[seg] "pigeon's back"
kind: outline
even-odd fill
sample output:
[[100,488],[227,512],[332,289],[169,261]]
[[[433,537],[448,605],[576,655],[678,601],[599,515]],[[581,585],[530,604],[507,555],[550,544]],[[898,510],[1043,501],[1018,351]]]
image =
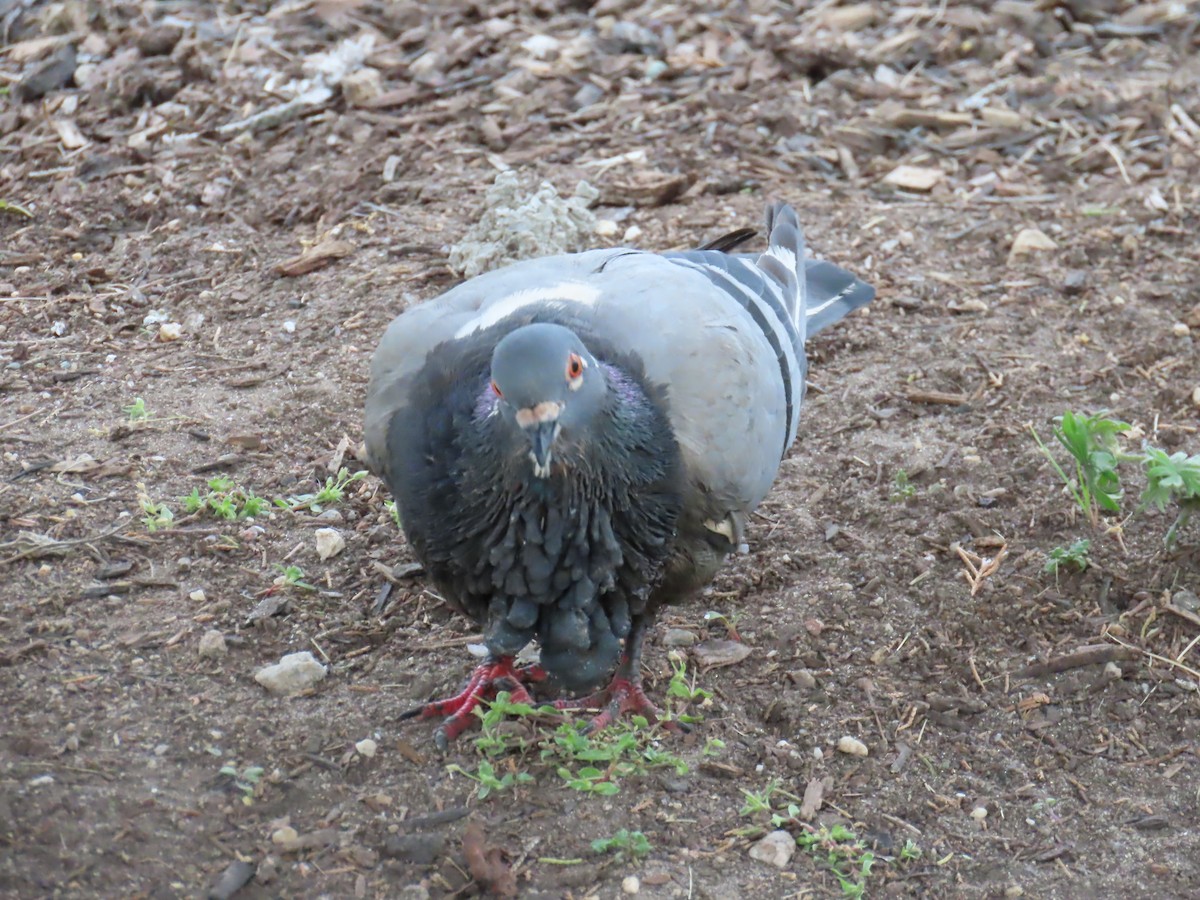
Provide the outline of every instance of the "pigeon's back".
[[702,250],[662,255],[627,249],[606,249],[525,261],[471,279],[434,300],[406,311],[391,324],[373,361],[366,417],[366,446],[377,472],[387,468],[386,432],[392,413],[405,402],[416,374],[442,343],[490,340],[532,320],[559,317],[617,349],[641,363],[648,381],[664,390],[668,416],[683,455],[689,482],[686,519],[724,536],[736,548],[744,518],[765,497],[796,434],[806,375],[804,337],[870,301],[874,289],[832,264],[807,260],[800,224],[790,206],[774,205],[768,209],[768,250],[758,255]]

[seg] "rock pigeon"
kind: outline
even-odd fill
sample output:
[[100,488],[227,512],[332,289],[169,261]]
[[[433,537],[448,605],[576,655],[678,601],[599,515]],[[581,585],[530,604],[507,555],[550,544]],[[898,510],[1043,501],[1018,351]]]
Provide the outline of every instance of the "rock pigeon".
[[[777,203],[767,209],[768,248],[761,254],[734,252],[753,232],[744,228],[695,250],[659,254],[627,248],[602,249],[522,261],[470,279],[435,299],[413,306],[392,320],[373,357],[365,411],[365,442],[369,466],[389,486],[409,544],[450,606],[481,625],[489,655],[458,695],[413,709],[405,717],[446,717],[436,736],[443,747],[473,721],[473,709],[500,690],[510,690],[514,701],[532,702],[527,685],[544,680],[572,696],[610,683],[596,694],[556,703],[559,708],[598,709],[594,729],[632,711],[655,721],[657,712],[643,691],[639,663],[646,629],[660,605],[680,601],[708,583],[729,554],[743,545],[746,519],[770,490],[782,459],[795,440],[806,381],[805,339],[872,300],[875,289],[831,263],[808,258],[798,217],[792,207]],[[535,639],[541,651],[538,665],[517,666],[515,655]]]

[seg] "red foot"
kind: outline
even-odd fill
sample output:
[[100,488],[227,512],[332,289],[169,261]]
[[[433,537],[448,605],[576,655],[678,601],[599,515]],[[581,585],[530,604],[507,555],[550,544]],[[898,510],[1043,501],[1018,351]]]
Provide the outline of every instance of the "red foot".
[[514,703],[536,704],[525,685],[545,680],[547,674],[539,666],[515,667],[513,657],[503,657],[477,667],[463,689],[456,696],[430,702],[402,714],[399,719],[446,717],[434,736],[437,746],[443,750],[476,720],[473,712],[483,701],[493,698],[499,691],[508,690]]
[[[558,701],[553,704],[557,709],[578,711],[599,708],[600,712],[589,721],[584,731],[589,734],[607,727],[624,714],[642,715],[652,724],[659,722],[661,712],[646,695],[640,682],[618,675],[612,681],[608,687],[592,695],[582,698]],[[673,730],[682,730],[680,724],[674,721],[664,723],[667,728]]]

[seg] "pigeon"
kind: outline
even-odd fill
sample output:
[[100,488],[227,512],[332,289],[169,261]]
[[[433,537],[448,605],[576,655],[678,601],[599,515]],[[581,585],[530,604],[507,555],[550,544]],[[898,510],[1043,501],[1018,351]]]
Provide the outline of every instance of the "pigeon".
[[[364,422],[367,463],[392,492],[408,543],[449,606],[482,626],[488,656],[456,696],[423,704],[402,718],[443,718],[435,739],[443,748],[474,721],[473,709],[504,689],[515,702],[532,702],[529,687],[544,681],[566,696],[553,704],[560,709],[598,710],[588,729],[603,728],[625,713],[660,720],[641,680],[642,643],[659,607],[682,601],[710,582],[728,556],[744,547],[747,518],[768,493],[797,434],[806,384],[805,340],[871,301],[875,289],[840,267],[808,256],[799,220],[792,206],[772,202],[766,212],[767,250],[757,254],[737,251],[756,232],[743,228],[693,250],[659,253],[620,247],[523,260],[472,278],[432,300],[414,305],[391,321],[372,359]],[[540,650],[537,664],[518,666],[517,655],[533,640]]]

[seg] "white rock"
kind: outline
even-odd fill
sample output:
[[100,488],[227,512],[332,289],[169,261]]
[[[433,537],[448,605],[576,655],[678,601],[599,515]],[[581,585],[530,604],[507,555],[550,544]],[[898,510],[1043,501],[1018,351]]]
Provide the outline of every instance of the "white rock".
[[271,838],[272,842],[277,845],[289,844],[297,840],[299,836],[298,832],[291,826],[286,825],[279,828],[272,833]]
[[360,741],[356,742],[355,747],[356,751],[361,755],[367,758],[372,758],[376,755],[377,749],[377,743],[372,739],[368,738]]
[[787,867],[795,852],[796,844],[794,839],[787,831],[778,830],[768,834],[753,845],[749,852],[752,859],[765,862],[780,869]]
[[601,219],[596,222],[594,230],[598,236],[606,238],[614,237],[619,232],[619,226],[615,221],[608,219]]
[[1190,329],[1189,325],[1183,322],[1175,322],[1172,327],[1172,332],[1175,336],[1184,337],[1190,334]]
[[206,601],[206,592],[202,589],[198,588],[189,593],[189,599],[195,602],[202,603]]
[[982,806],[977,806],[970,812],[970,817],[978,822],[982,822],[988,815],[988,811],[986,807]]
[[339,554],[345,550],[346,544],[345,540],[337,530],[332,528],[319,528],[314,533],[316,547],[319,558],[323,561]]
[[201,636],[198,647],[198,655],[204,659],[216,659],[226,655],[228,651],[227,643],[222,633],[216,630],[208,630]]
[[1200,386],[1197,386],[1192,393],[1192,401],[1194,406],[1200,408]]
[[288,696],[308,689],[323,679],[327,673],[326,667],[319,663],[308,650],[283,656],[278,664],[266,666],[255,673],[255,680],[273,693],[280,696]]
[[158,340],[161,342],[170,342],[178,340],[182,334],[182,326],[178,323],[170,322],[170,323],[161,323],[158,334]]
[[837,749],[844,754],[861,757],[868,757],[868,749],[865,743],[851,736],[842,736],[837,743]]
[[634,895],[640,892],[640,879],[635,875],[629,875],[624,878],[621,885],[622,890],[625,894]]
[[637,240],[642,235],[642,230],[640,226],[632,225],[625,230],[623,237],[623,241],[627,243],[631,243]]

